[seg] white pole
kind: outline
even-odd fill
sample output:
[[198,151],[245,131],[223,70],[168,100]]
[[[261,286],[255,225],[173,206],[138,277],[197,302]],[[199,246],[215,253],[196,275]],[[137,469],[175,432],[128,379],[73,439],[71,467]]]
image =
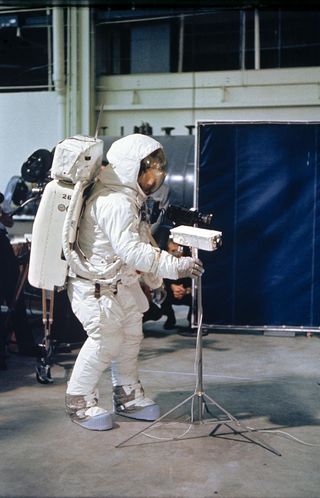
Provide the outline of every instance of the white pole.
[[258,9],[255,9],[254,14],[254,49],[255,59],[254,57],[255,62],[255,66],[254,66],[256,70],[260,69],[260,31],[259,14]]
[[70,114],[69,118],[70,122],[70,134],[72,135],[81,133],[81,126],[80,121],[81,121],[79,89],[79,63],[78,26],[79,22],[78,15],[78,11],[77,7],[70,7],[69,44],[70,42],[70,79],[69,96]]
[[246,42],[246,12],[241,10],[240,15],[240,68],[242,71],[246,69],[245,62]]
[[181,73],[183,70],[183,66],[184,46],[184,15],[181,15],[180,18],[179,37],[179,44],[178,49],[179,47],[178,64],[178,73]]
[[57,101],[58,107],[57,111],[58,119],[58,140],[65,138],[65,82],[64,59],[64,13],[63,8],[54,7],[53,10],[53,80],[57,97]]
[[90,135],[90,82],[91,78],[90,41],[90,8],[79,8],[80,24],[79,35],[80,41],[79,45],[80,49],[79,54],[79,63],[80,67],[79,74],[79,96],[80,100],[79,104],[80,113],[81,133],[85,135]]

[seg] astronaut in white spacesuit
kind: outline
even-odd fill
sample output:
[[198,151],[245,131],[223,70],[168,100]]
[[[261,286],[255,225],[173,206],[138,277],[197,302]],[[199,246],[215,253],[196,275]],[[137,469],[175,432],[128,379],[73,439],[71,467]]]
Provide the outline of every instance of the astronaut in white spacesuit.
[[163,278],[176,279],[186,277],[198,278],[204,270],[201,261],[189,257],[177,258],[152,246],[147,239],[147,230],[139,220],[139,211],[144,200],[161,186],[166,176],[166,160],[161,144],[149,136],[134,134],[122,138],[113,143],[107,154],[109,165],[102,167],[97,181],[86,203],[79,229],[79,246],[89,263],[100,269],[113,265],[114,271],[112,282],[92,281],[76,276],[69,278],[68,293],[74,312],[89,335],[77,358],[66,392],[66,410],[72,421],[89,430],[106,430],[112,428],[112,414],[98,405],[98,383],[103,372],[108,366],[112,366],[113,402],[115,413],[136,419],[155,420],[160,416],[159,406],[145,395],[139,379],[137,362],[142,336],[142,317],[149,305],[138,280],[142,274],[150,287],[159,288]]

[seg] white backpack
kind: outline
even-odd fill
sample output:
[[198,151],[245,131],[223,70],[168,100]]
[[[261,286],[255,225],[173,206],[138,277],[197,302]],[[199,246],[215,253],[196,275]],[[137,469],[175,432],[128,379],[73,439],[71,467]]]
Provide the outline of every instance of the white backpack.
[[33,225],[29,270],[28,278],[31,285],[38,288],[52,290],[56,287],[64,287],[69,269],[75,274],[91,280],[100,279],[107,279],[114,268],[109,268],[104,271],[99,271],[82,258],[76,248],[78,227],[86,189],[93,184],[100,169],[103,153],[103,141],[92,137],[77,135],[60,142],[56,147],[51,172],[52,180],[45,187]]

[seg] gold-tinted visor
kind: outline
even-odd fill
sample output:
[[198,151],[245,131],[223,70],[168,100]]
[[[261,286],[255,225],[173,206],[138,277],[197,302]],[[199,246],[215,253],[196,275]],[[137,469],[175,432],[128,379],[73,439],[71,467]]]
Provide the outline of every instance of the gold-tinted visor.
[[145,194],[150,195],[159,189],[163,183],[165,179],[167,172],[167,162],[164,153],[162,149],[158,149],[152,153],[142,160],[138,177],[138,182]]

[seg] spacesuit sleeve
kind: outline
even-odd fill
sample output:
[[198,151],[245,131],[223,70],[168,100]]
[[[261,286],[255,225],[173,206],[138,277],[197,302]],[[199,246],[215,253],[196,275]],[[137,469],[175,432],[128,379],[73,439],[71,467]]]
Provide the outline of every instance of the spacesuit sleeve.
[[142,272],[152,273],[160,277],[174,279],[178,278],[178,259],[165,251],[161,251],[147,243],[142,241],[139,234],[139,221],[134,211],[134,208],[126,198],[119,196],[119,198],[111,196],[98,206],[96,212],[98,223],[100,227],[106,235],[116,255],[125,263],[130,267]]

